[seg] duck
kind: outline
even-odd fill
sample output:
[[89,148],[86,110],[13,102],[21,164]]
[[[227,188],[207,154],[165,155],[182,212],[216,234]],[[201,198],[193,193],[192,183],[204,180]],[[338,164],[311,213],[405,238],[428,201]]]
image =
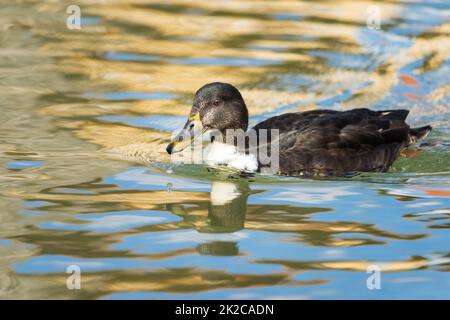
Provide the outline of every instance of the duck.
[[[214,82],[202,86],[195,94],[188,118],[182,129],[167,145],[166,150],[170,155],[182,151],[207,132],[216,132],[210,138],[205,157],[206,164],[224,166],[244,171],[267,172],[273,174],[292,176],[340,175],[355,172],[386,172],[405,149],[425,137],[433,128],[429,125],[412,128],[405,122],[409,112],[405,109],[383,110],[371,110],[367,108],[360,108],[342,111],[325,109],[286,113],[268,118],[248,130],[249,116],[247,107],[239,90],[229,83]],[[228,139],[230,130],[233,132],[240,131],[245,133],[244,147],[238,147],[237,138]],[[262,147],[270,149],[268,153],[272,158],[272,162],[268,165],[261,155]],[[255,134],[256,140],[250,139],[249,130]],[[256,141],[256,148],[251,148],[250,141]],[[258,152],[249,152],[256,149]]]

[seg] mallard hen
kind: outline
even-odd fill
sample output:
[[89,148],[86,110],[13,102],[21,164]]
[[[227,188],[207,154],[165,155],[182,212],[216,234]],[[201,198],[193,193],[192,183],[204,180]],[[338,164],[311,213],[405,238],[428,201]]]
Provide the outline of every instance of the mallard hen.
[[[317,110],[282,114],[263,121],[251,128],[257,132],[259,149],[261,143],[259,132],[263,130],[278,129],[277,142],[279,146],[278,166],[275,173],[285,175],[318,175],[343,174],[356,171],[365,172],[386,172],[398,157],[401,151],[427,135],[433,129],[428,125],[412,129],[405,121],[408,115],[408,109],[375,111],[363,108],[345,111],[325,110]],[[181,133],[167,147],[167,152],[171,154],[182,150],[207,130],[217,130],[225,135],[228,129],[248,131],[248,111],[240,92],[231,84],[215,82],[205,85],[196,92],[189,118]],[[240,153],[234,145],[228,145],[222,141],[212,140],[212,146],[216,156],[206,158],[216,159],[215,164],[221,164],[249,171],[263,171],[267,165],[262,163],[258,155],[254,156],[244,152]],[[219,153],[228,148],[228,153]],[[270,145],[273,141],[269,141],[263,145]],[[229,155],[230,149],[234,156]],[[189,139],[183,138],[187,134]]]

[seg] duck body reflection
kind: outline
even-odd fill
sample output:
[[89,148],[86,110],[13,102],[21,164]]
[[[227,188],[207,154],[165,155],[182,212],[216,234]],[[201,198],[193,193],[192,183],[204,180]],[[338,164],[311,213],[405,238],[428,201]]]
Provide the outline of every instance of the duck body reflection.
[[213,181],[211,187],[209,210],[208,216],[210,220],[210,225],[213,232],[232,232],[240,230],[244,228],[244,224],[247,205],[247,199],[250,193],[248,183],[242,182]]
[[[213,180],[211,185],[210,198],[208,209],[208,226],[198,229],[199,232],[206,233],[233,233],[244,229],[245,225],[245,218],[247,210],[247,200],[250,193],[249,183],[245,181],[241,181]],[[222,255],[226,256],[239,254],[239,247],[237,241],[225,241],[211,241],[200,244],[197,249],[200,254],[213,255]]]

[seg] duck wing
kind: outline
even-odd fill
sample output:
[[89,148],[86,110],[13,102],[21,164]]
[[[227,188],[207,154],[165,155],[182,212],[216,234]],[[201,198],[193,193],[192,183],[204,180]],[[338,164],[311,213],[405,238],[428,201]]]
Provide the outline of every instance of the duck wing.
[[289,113],[268,119],[256,125],[253,129],[279,129],[280,161],[280,174],[296,175],[303,174],[329,174],[344,173],[352,171],[387,171],[399,154],[401,150],[414,141],[415,130],[424,129],[410,129],[405,120],[408,114],[408,110],[373,111],[368,109],[354,109],[349,111],[317,110],[300,113]]

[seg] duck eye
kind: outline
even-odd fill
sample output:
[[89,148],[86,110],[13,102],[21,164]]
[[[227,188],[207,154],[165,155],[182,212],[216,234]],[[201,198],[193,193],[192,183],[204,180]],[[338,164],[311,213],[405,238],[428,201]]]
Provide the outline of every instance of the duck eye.
[[218,106],[220,103],[220,99],[216,99],[213,101],[213,105],[215,106]]

